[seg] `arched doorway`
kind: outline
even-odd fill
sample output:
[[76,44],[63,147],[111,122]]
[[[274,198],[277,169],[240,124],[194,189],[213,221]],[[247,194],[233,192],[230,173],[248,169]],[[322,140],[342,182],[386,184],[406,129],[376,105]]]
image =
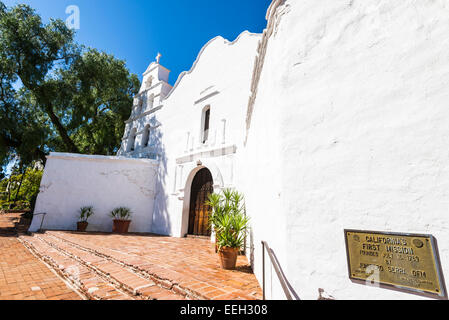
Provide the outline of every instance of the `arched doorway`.
[[214,192],[213,185],[213,180],[211,172],[206,168],[204,168],[198,171],[193,180],[191,190],[188,235],[205,236],[210,236],[211,234],[208,223],[209,219],[208,218],[212,208],[204,203],[208,200],[208,196]]

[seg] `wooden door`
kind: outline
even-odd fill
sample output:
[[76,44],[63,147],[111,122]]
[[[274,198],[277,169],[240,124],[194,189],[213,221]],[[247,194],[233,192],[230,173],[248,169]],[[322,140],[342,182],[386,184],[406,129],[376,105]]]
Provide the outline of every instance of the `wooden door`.
[[211,236],[211,231],[208,225],[208,218],[212,208],[204,203],[208,200],[208,196],[213,193],[213,179],[209,169],[204,168],[197,173],[192,183],[191,192],[189,223],[189,227],[188,234],[200,236]]

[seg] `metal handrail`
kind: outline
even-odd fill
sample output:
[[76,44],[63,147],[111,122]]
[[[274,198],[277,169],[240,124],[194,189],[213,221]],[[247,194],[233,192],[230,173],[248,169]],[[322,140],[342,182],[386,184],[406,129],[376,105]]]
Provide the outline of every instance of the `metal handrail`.
[[46,215],[48,214],[46,213],[36,213],[38,214],[33,214],[33,216],[37,216],[41,215],[43,216],[41,222],[40,227],[38,231],[41,232],[42,230],[43,223]]
[[264,241],[262,241],[262,248],[263,252],[262,256],[263,262],[263,300],[266,300],[265,276],[265,251],[267,251],[271,261],[272,265],[273,265],[283,290],[288,300],[294,300],[290,292],[288,282],[279,265],[278,261],[274,255],[274,254],[273,250],[269,247],[268,243]]

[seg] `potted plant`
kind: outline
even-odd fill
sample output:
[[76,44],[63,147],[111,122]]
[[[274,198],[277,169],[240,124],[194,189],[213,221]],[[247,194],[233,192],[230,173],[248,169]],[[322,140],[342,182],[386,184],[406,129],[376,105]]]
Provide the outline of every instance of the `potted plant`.
[[243,195],[236,191],[231,189],[226,189],[220,194],[213,194],[209,196],[206,204],[212,207],[212,211],[209,217],[210,228],[215,232],[216,242],[216,250],[219,254],[222,268],[230,270],[235,269],[238,254],[244,244],[247,228],[248,230],[249,220],[246,216],[243,201]]
[[87,207],[82,207],[79,212],[79,220],[77,224],[77,231],[81,232],[85,232],[88,226],[88,219],[94,214],[93,207],[91,206]]
[[130,219],[132,214],[130,209],[125,207],[121,207],[113,210],[110,215],[114,219],[113,222],[113,233],[117,233],[121,234],[128,233],[129,228],[131,221]]
[[217,244],[222,268],[228,270],[234,270],[236,266],[237,257],[244,244],[246,234],[249,224],[249,218],[245,216],[243,212],[236,212],[231,214],[227,213],[218,218],[215,227],[217,231]]
[[215,252],[218,253],[217,236],[217,229],[214,227],[217,225],[219,218],[223,215],[224,211],[223,200],[223,196],[219,194],[215,193],[208,195],[208,200],[206,201],[206,205],[210,206],[212,210],[209,216],[208,223],[209,221],[209,227],[215,235]]
[[218,234],[220,231],[219,225],[223,216],[226,215],[233,215],[244,214],[245,211],[243,201],[243,195],[235,190],[229,189],[224,189],[221,194],[214,193],[209,196],[206,205],[209,205],[212,209],[211,213],[209,216],[209,226],[215,234],[215,251],[218,252]]

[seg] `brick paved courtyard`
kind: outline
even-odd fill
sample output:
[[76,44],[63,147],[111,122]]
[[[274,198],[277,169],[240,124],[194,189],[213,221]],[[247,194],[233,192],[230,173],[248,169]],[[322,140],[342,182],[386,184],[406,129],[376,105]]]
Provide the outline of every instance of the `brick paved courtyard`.
[[15,235],[14,231],[20,219],[18,214],[0,215],[0,300],[78,300],[82,298],[71,289],[52,271],[42,262],[34,256],[24,247]]
[[[213,246],[208,240],[184,238],[184,239],[147,235],[86,234],[70,232],[48,231],[44,234],[36,234],[31,237],[24,236],[20,238],[34,248],[36,252],[50,263],[56,266],[66,263],[64,259],[69,258],[77,262],[80,268],[86,268],[98,275],[100,279],[113,282],[126,293],[147,299],[192,299],[249,300],[260,299],[262,294],[259,285],[248,264],[246,257],[240,255],[236,271],[228,271],[221,269],[218,256],[215,252]],[[90,284],[96,288],[97,284]]]
[[[0,299],[80,299],[81,295],[84,299],[101,300],[133,300],[137,299],[158,300],[208,299],[227,300],[248,300],[261,299],[262,292],[245,256],[239,257],[236,271],[221,270],[218,256],[215,252],[212,244],[207,240],[186,238],[182,239],[149,235],[122,235],[48,231],[42,234],[14,236],[13,229],[18,220],[11,217],[1,216],[0,221],[0,230],[4,230],[0,241]],[[77,293],[68,287],[61,279],[68,283]]]

